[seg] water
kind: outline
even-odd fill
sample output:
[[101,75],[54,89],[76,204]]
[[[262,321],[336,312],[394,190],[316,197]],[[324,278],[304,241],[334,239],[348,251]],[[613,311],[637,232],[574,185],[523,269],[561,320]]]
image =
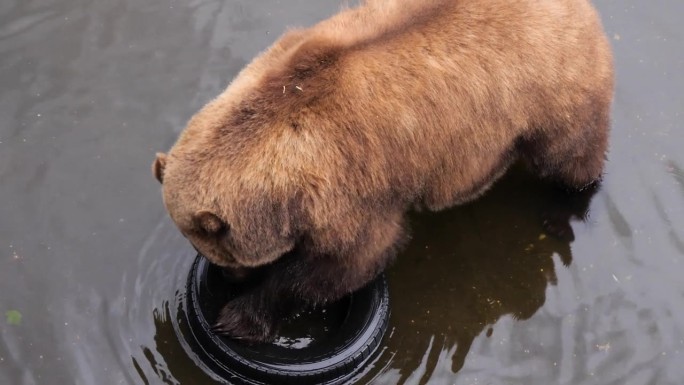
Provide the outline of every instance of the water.
[[[169,221],[162,206],[158,185],[148,170],[155,152],[168,149],[191,114],[223,88],[242,66],[277,37],[287,25],[308,25],[335,12],[339,1],[163,1],[3,0],[0,6],[0,384],[213,384],[184,352],[173,330],[179,294],[194,254]],[[589,208],[586,220],[572,219],[574,242],[549,236],[541,225],[541,213],[557,204],[552,192],[523,173],[514,172],[480,201],[440,214],[413,217],[414,240],[389,272],[393,313],[385,348],[358,383],[391,384],[680,384],[684,374],[684,154],[684,97],[684,28],[679,20],[684,11],[684,3],[671,1],[601,0],[596,2],[615,50],[617,84],[609,160],[602,189],[577,205]]]

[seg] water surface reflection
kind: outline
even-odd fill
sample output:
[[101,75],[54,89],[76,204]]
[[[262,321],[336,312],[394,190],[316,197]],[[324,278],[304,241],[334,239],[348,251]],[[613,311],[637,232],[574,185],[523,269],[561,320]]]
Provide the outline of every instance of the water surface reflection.
[[[570,221],[579,221],[586,218],[590,201],[597,189],[570,194],[533,178],[518,168],[510,173],[481,199],[469,205],[441,213],[414,215],[414,239],[395,267],[389,271],[393,290],[392,325],[395,329],[388,341],[388,349],[378,363],[388,371],[379,378],[390,376],[398,383],[423,383],[432,377],[438,365],[454,373],[462,370],[467,355],[477,337],[484,334],[488,339],[497,333],[496,323],[503,317],[513,320],[528,320],[545,304],[547,287],[558,283],[556,269],[568,267],[572,262],[571,242],[574,236]],[[381,363],[384,359],[390,360],[389,365]]]
[[[190,247],[169,221],[161,203],[158,184],[148,174],[154,152],[168,148],[191,114],[223,88],[239,69],[289,25],[309,25],[336,11],[341,1],[283,0],[175,1],[0,0],[0,291],[0,316],[11,310],[23,314],[20,326],[0,320],[0,384],[212,384],[175,340],[171,321],[177,316],[178,297],[194,255]],[[392,332],[385,349],[359,383],[535,385],[561,384],[680,385],[684,376],[684,156],[684,49],[683,1],[595,0],[615,50],[617,85],[609,159],[602,189],[590,200],[587,219],[569,221],[575,237],[552,237],[542,225],[544,212],[566,205],[579,216],[588,202],[564,203],[547,187],[518,172],[476,203],[447,212],[414,216],[414,240],[390,271],[393,304]],[[555,218],[556,231],[562,227],[564,213]]]

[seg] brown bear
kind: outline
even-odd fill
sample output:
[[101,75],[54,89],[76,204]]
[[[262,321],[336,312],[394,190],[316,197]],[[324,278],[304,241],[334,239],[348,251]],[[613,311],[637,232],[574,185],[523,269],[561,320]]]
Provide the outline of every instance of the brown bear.
[[368,0],[310,28],[289,31],[241,71],[225,91],[195,114],[168,155],[159,154],[153,165],[170,216],[193,245],[212,262],[238,272],[264,266],[258,284],[225,305],[216,324],[216,331],[237,338],[260,342],[272,337],[282,312],[299,303],[317,304],[337,299],[363,286],[385,269],[406,238],[405,215],[411,209],[438,210],[477,198],[518,159],[524,160],[537,175],[580,189],[600,178],[606,153],[613,85],[612,54],[597,13],[588,0]]

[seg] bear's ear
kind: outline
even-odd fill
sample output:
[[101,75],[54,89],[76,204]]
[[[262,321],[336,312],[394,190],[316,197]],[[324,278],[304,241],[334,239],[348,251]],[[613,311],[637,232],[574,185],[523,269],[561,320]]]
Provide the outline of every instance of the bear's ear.
[[200,228],[209,234],[216,234],[226,229],[228,225],[223,221],[216,215],[209,211],[202,210],[195,213],[194,218],[195,224]]
[[163,183],[164,172],[166,165],[166,154],[162,153],[157,153],[156,158],[152,165],[152,170],[153,174],[157,180],[161,183]]

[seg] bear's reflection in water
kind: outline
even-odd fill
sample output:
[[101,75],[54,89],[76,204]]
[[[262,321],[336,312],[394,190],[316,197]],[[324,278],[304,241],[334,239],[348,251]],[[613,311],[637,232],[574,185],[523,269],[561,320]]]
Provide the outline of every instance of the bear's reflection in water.
[[[406,250],[400,254],[395,265],[388,270],[391,298],[391,336],[386,340],[387,350],[376,364],[376,368],[397,368],[401,377],[397,383],[404,383],[409,376],[415,377],[417,368],[422,365],[422,383],[431,376],[442,350],[456,347],[452,359],[452,371],[457,372],[463,367],[466,356],[475,338],[502,317],[508,315],[520,320],[528,319],[544,305],[546,286],[557,282],[553,259],[555,255],[566,267],[572,260],[570,244],[574,238],[570,222],[586,219],[590,200],[599,187],[571,194],[536,179],[518,167],[495,185],[493,189],[473,203],[440,213],[421,213],[414,215],[411,222],[413,238]],[[379,373],[369,373],[370,378]]]

